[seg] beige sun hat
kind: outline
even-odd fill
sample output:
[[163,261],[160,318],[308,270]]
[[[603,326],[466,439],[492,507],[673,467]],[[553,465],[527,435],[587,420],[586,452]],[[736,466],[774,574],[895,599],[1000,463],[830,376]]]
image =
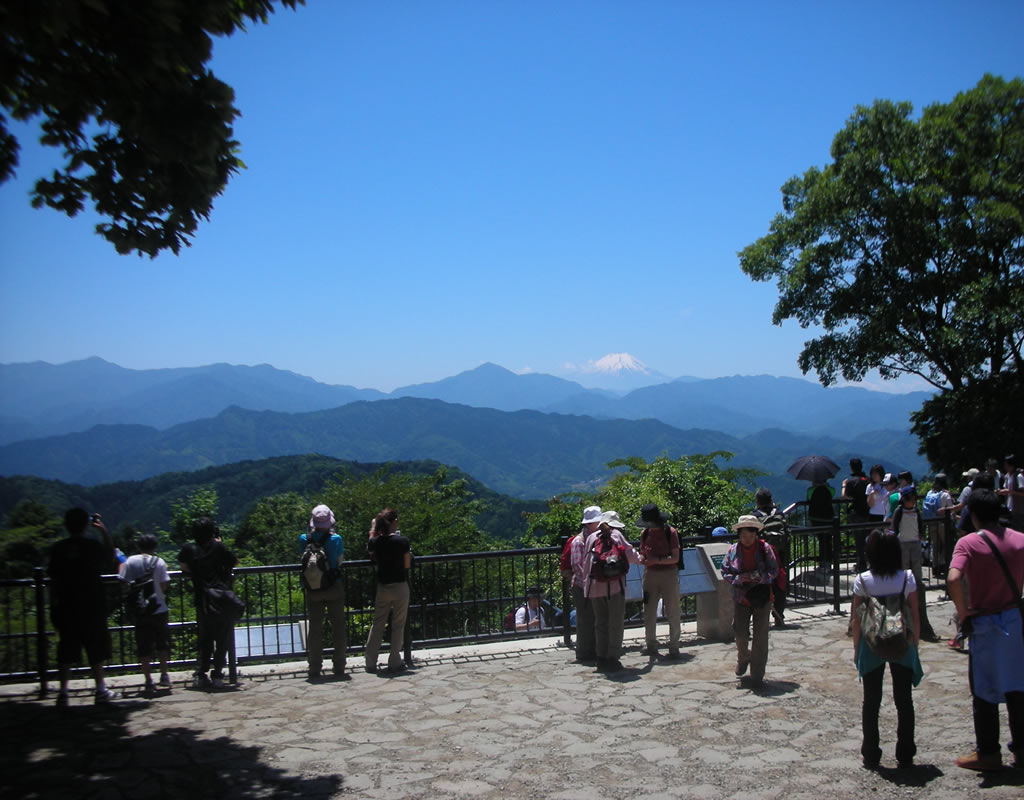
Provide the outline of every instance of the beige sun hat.
[[732,531],[737,532],[743,528],[754,528],[760,532],[763,528],[763,524],[755,515],[744,515],[739,517],[737,523],[732,526]]

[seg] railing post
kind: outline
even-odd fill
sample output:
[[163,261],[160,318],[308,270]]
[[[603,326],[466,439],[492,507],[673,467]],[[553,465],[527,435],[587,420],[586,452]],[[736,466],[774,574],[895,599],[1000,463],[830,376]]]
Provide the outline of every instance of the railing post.
[[832,566],[833,588],[833,613],[837,615],[841,613],[840,608],[840,588],[839,567],[840,561],[841,539],[840,521],[838,517],[833,517],[831,534],[832,540]]
[[[569,606],[571,594],[570,590],[571,582],[571,578],[567,580],[558,570],[561,577],[561,586],[563,617],[563,641],[566,647],[571,646],[571,638],[570,611]],[[560,542],[562,546],[563,553],[569,537],[560,537]]]
[[38,671],[40,687],[39,692],[40,699],[45,698],[48,691],[48,646],[46,632],[46,611],[44,577],[43,567],[33,567],[33,573],[36,613],[36,642]]

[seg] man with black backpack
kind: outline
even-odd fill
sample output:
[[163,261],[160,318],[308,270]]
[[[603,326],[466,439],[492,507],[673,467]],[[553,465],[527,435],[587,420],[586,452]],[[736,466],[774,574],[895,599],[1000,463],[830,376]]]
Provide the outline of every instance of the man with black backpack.
[[322,669],[323,631],[325,611],[330,620],[334,643],[333,658],[333,674],[343,680],[348,677],[345,671],[347,643],[344,585],[341,576],[341,564],[343,560],[343,540],[334,530],[335,518],[331,509],[327,505],[321,504],[312,509],[308,532],[300,535],[298,541],[301,561],[302,581],[305,592],[307,612],[307,649],[308,675],[310,679],[320,678]]
[[661,599],[669,624],[669,644],[668,657],[675,660],[679,657],[681,618],[678,571],[680,564],[680,542],[677,530],[669,525],[667,517],[661,512],[656,504],[645,504],[641,510],[641,517],[634,523],[642,529],[639,551],[644,565],[643,582],[645,635],[645,654],[652,658],[658,656],[657,625],[657,606]]

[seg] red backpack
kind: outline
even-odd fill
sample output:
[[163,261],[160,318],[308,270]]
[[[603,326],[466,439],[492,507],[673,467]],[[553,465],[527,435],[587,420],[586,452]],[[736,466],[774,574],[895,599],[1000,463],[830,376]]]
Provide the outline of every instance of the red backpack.
[[619,579],[629,571],[629,564],[626,553],[626,548],[620,543],[614,540],[611,535],[602,532],[598,535],[592,548],[592,554],[593,558],[590,577],[594,580],[608,582]]

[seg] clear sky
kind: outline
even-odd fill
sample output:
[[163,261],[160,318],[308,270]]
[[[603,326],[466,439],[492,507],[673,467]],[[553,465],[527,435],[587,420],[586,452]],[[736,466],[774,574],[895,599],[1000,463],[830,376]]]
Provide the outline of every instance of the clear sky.
[[885,98],[923,105],[948,101],[989,72],[1008,78],[1024,74],[1024,2],[625,2],[311,0],[296,12],[277,10],[269,24],[216,43],[213,72],[234,87],[241,116],[235,128],[247,169],[234,178],[181,256],[123,257],[92,231],[96,217],[30,209],[26,193],[53,160],[25,134],[18,178],[0,186],[0,362],[65,361],[96,355],[132,368],[268,363],[328,382],[383,389],[442,378],[491,360],[510,369],[555,373],[613,352],[629,352],[666,375],[799,374],[796,358],[808,333],[794,323],[771,326],[775,286],[753,283],[739,270],[736,252],[768,231],[785,179],[828,161],[830,142],[857,105]]

